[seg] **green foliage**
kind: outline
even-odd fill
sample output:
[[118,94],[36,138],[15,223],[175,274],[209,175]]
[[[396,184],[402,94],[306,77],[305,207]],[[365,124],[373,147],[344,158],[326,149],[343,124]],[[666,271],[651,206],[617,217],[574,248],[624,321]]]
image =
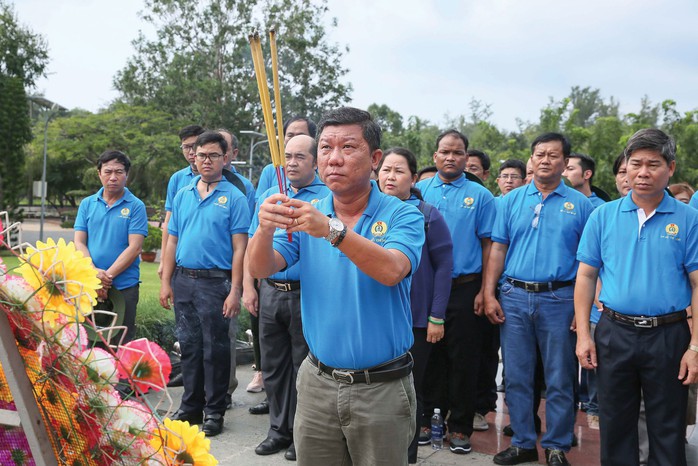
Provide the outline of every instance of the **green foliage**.
[[[113,80],[124,101],[138,105],[151,104],[173,116],[209,127],[225,126],[235,130],[262,128],[262,115],[247,36],[257,30],[263,35],[263,46],[267,45],[267,30],[274,26],[278,32],[279,70],[284,115],[303,114],[317,119],[325,108],[335,107],[347,101],[350,87],[339,81],[348,72],[342,65],[342,52],[338,45],[328,43],[322,19],[327,11],[326,1],[296,0],[206,0],[146,0],[142,18],[157,30],[157,37],[151,41],[142,34],[133,42],[135,54]],[[266,47],[265,56],[270,57]]]
[[160,249],[162,242],[162,230],[159,228],[149,224],[148,227],[148,236],[144,240],[143,246],[142,248],[144,252],[151,252]]
[[33,87],[37,79],[45,75],[45,70],[48,63],[48,48],[46,42],[41,35],[34,33],[20,24],[11,6],[0,0],[0,75],[18,78],[24,87]]

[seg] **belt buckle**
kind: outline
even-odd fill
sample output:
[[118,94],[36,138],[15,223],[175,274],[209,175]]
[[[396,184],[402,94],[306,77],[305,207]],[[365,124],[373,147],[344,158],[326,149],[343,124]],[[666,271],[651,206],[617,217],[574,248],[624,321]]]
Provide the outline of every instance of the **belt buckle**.
[[332,371],[332,378],[337,382],[349,384],[353,384],[354,382],[353,376],[351,372],[338,370],[337,368]]
[[633,317],[633,326],[640,328],[652,328],[657,326],[656,321],[657,321],[656,317]]
[[290,283],[284,283],[274,282],[274,284],[277,290],[285,292],[291,291],[290,287],[291,287]]
[[539,283],[525,282],[524,281],[525,287],[525,291],[530,292],[540,292],[540,288],[539,290],[540,285]]
[[189,270],[183,270],[184,274],[189,278],[195,279],[198,278],[197,273],[196,271],[187,269]]

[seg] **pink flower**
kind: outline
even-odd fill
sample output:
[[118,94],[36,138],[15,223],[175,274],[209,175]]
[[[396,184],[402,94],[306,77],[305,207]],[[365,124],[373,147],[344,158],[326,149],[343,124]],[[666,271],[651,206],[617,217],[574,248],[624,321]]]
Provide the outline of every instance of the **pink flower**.
[[156,344],[145,339],[137,339],[119,347],[117,354],[117,366],[120,378],[130,380],[133,386],[144,394],[151,388],[157,391],[161,390],[167,385],[171,371],[171,362],[164,350]]

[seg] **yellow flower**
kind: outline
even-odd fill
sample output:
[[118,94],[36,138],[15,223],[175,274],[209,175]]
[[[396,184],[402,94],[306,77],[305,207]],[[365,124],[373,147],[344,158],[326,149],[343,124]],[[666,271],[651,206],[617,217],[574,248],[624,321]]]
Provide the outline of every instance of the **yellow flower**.
[[151,446],[175,465],[191,464],[195,466],[214,466],[218,464],[217,460],[209,453],[210,447],[210,440],[206,438],[204,433],[199,431],[198,426],[191,426],[188,422],[176,421],[166,418],[164,424],[160,424],[154,433],[154,435],[150,442]]
[[45,244],[38,240],[35,248],[30,247],[22,257],[25,262],[19,267],[19,271],[27,282],[37,291],[37,295],[46,305],[45,319],[52,323],[58,318],[55,312],[76,318],[79,322],[84,322],[84,316],[92,313],[92,305],[96,303],[96,290],[102,286],[90,258],[83,256],[82,252],[77,250],[73,242],[66,244],[62,237],[56,244],[52,238],[48,238]]

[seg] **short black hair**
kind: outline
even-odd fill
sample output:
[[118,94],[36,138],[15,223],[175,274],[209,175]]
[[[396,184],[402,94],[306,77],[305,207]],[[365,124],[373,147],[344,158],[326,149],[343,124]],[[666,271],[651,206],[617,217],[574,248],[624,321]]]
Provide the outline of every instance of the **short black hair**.
[[362,134],[369,146],[371,153],[380,148],[382,131],[379,125],[373,119],[369,112],[352,107],[342,107],[328,111],[322,118],[318,126],[317,138],[319,138],[326,127],[330,126],[359,125],[362,130]]
[[447,136],[453,136],[459,138],[463,141],[465,150],[468,151],[469,142],[467,137],[459,131],[455,129],[450,129],[443,132],[437,136],[436,143],[436,150],[438,150],[439,144],[442,139]]
[[224,136],[217,131],[205,131],[198,136],[195,144],[195,148],[197,148],[210,143],[215,143],[219,144],[223,154],[227,154],[228,146],[227,142],[224,137]]
[[[387,156],[394,154],[401,156],[406,160],[410,173],[413,177],[417,175],[417,159],[413,152],[406,148],[400,147],[393,147],[384,152],[378,165],[377,172],[379,172]],[[410,193],[416,196],[419,200],[423,200],[421,192],[418,188],[411,186],[410,189]]]
[[615,160],[612,169],[614,176],[617,176],[619,172],[620,168],[623,163],[625,163],[625,152],[622,152],[624,153],[619,154]]
[[488,171],[491,166],[491,161],[489,156],[485,152],[476,149],[466,150],[467,155],[477,157],[480,161],[484,171]]
[[283,130],[285,135],[287,130],[287,129],[290,124],[297,121],[304,121],[307,125],[309,134],[312,138],[316,138],[317,132],[317,126],[315,122],[311,119],[304,116],[296,115],[284,122],[284,126]]
[[198,125],[188,125],[181,129],[178,134],[180,141],[182,141],[193,136],[198,136],[205,132],[204,128]]
[[511,168],[517,169],[520,172],[522,179],[526,179],[526,165],[523,161],[516,159],[509,159],[500,164],[499,171],[500,175],[504,169]]
[[676,148],[676,144],[672,137],[660,130],[655,128],[648,128],[637,131],[628,141],[624,151],[626,159],[630,157],[633,152],[640,150],[648,150],[658,152],[665,160],[668,164],[675,160]]
[[417,176],[418,180],[423,174],[428,173],[437,173],[438,169],[434,166],[428,166],[421,169],[417,172]]
[[131,162],[128,156],[122,152],[117,150],[107,150],[100,155],[97,161],[97,167],[99,172],[104,164],[109,162],[115,160],[123,165],[127,174],[130,170]]
[[549,132],[550,133],[545,133],[539,136],[532,142],[531,147],[531,153],[533,154],[535,147],[539,144],[548,142],[557,141],[561,142],[563,151],[563,156],[567,159],[570,155],[571,151],[571,145],[568,139],[563,135],[559,133]]
[[579,160],[583,172],[590,170],[592,174],[589,180],[590,185],[594,177],[595,172],[595,167],[596,165],[594,159],[588,155],[582,153],[572,152],[568,158],[574,158]]

